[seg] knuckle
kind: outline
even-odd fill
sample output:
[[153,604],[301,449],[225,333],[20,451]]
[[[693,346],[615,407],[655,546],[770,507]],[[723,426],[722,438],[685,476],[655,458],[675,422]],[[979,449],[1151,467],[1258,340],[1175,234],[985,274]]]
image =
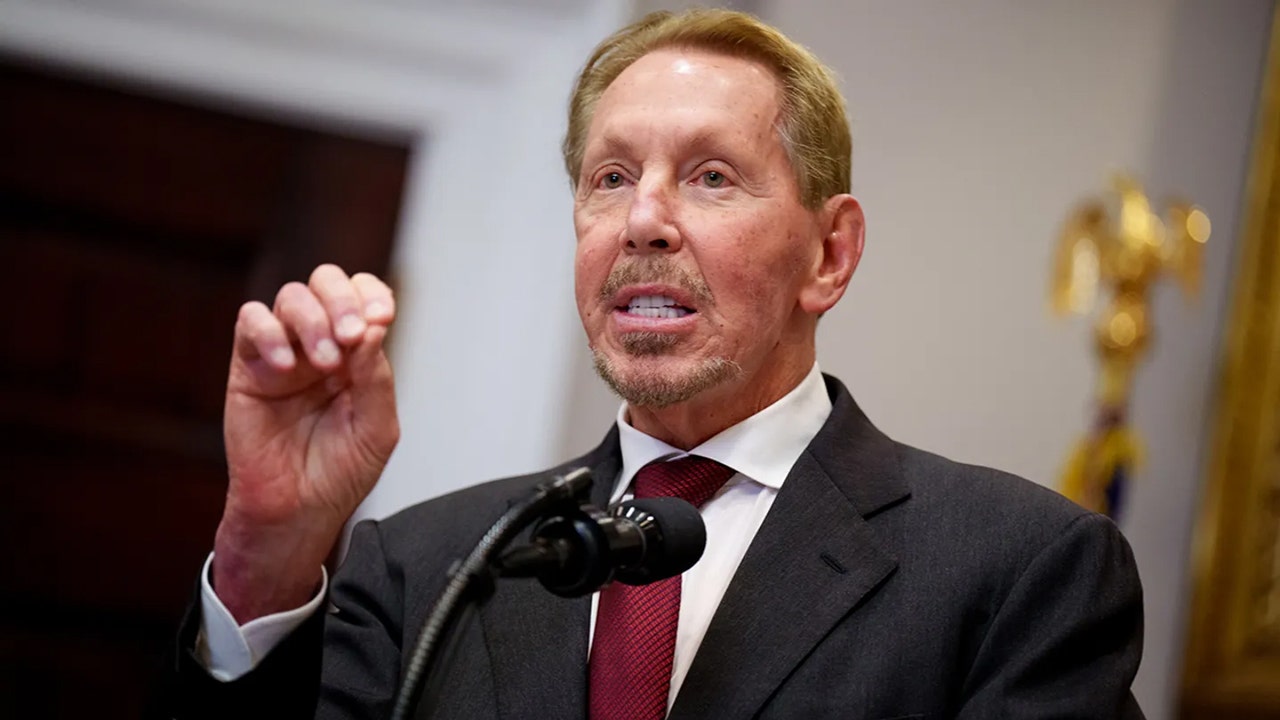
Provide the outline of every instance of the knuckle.
[[257,345],[262,342],[264,334],[263,328],[258,323],[249,323],[243,328],[242,333],[243,337],[252,344]]
[[365,291],[375,291],[390,296],[392,293],[390,287],[377,276],[373,274],[365,272],[361,272],[352,277],[353,282],[355,282]]
[[364,305],[370,308],[378,306],[377,312],[386,317],[394,316],[396,308],[396,300],[389,288],[379,283],[366,286],[360,288],[360,296]]
[[282,322],[295,331],[302,334],[326,334],[330,323],[329,317],[324,308],[313,298],[304,296],[292,298],[286,298],[280,305],[277,312]]
[[283,285],[277,293],[276,298],[276,306],[279,307],[287,303],[294,303],[301,297],[310,292],[308,288],[300,282],[293,281]]
[[237,316],[236,333],[256,342],[266,332],[270,330],[269,320],[272,316],[269,310],[259,302],[253,301],[241,305]]
[[313,284],[334,278],[342,277],[346,277],[346,274],[341,267],[333,263],[323,263],[315,268],[311,274],[309,281]]
[[374,286],[382,284],[380,279],[374,274],[367,272],[358,272],[351,277],[353,281],[361,284]]
[[330,323],[328,316],[322,311],[303,313],[298,319],[296,326],[298,332],[318,339],[329,335]]
[[257,314],[260,303],[256,301],[249,301],[244,303],[239,307],[237,315],[237,323],[244,324],[251,322],[254,316]]

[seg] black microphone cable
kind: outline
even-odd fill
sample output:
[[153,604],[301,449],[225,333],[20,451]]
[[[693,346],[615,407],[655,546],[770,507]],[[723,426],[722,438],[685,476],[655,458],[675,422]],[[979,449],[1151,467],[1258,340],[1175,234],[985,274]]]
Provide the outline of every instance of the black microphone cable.
[[[592,484],[589,469],[578,468],[539,486],[531,497],[511,508],[494,523],[467,557],[452,568],[450,580],[425,621],[409,660],[392,712],[392,720],[409,720],[422,694],[429,669],[435,678],[442,677],[441,663],[436,662],[441,653],[439,642],[442,636],[449,636],[453,646],[460,635],[457,627],[468,622],[475,611],[476,602],[468,602],[464,608],[468,614],[460,619],[455,611],[462,602],[474,599],[482,601],[492,593],[493,573],[491,566],[496,556],[531,523],[559,507],[577,507],[586,496]],[[438,693],[433,692],[428,695],[429,702],[433,702]],[[449,654],[452,647],[446,647],[445,654]],[[475,592],[479,598],[469,598]]]

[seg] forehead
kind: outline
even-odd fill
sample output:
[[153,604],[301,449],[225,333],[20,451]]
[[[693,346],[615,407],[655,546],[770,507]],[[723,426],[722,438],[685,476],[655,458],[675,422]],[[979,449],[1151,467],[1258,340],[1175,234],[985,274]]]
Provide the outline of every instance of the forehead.
[[597,103],[588,133],[588,145],[626,141],[645,131],[675,138],[717,139],[744,141],[759,141],[771,136],[780,110],[780,87],[772,72],[765,66],[754,61],[699,49],[670,48],[651,52],[633,63],[610,84]]

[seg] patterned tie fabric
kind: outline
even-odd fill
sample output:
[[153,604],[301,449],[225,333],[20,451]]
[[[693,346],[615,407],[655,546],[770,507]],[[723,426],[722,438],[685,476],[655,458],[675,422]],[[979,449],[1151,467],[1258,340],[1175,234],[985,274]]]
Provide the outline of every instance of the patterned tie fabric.
[[[635,586],[613,583],[600,592],[590,664],[589,696],[591,720],[660,720],[665,717],[670,685],[681,592],[681,577],[677,576],[643,586]],[[640,470],[635,479],[635,498],[669,496],[679,497],[698,507],[707,502],[734,473],[732,469],[706,458],[688,456],[674,461],[651,463]]]

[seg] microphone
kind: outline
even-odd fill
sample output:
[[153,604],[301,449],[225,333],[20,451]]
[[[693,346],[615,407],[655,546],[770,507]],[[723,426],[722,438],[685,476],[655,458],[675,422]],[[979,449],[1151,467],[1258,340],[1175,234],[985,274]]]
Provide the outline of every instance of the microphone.
[[590,505],[581,506],[577,511],[548,518],[534,527],[532,544],[508,551],[497,560],[495,568],[504,577],[536,577],[552,593],[565,597],[577,597],[590,594],[612,580],[631,585],[643,585],[680,574],[692,566],[703,555],[706,539],[705,527],[696,508],[682,499],[671,497],[655,497],[619,503],[609,515]]

